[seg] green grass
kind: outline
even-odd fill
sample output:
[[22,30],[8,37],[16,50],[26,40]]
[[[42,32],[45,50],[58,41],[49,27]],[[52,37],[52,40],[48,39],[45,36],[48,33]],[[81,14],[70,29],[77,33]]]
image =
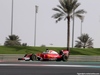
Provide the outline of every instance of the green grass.
[[71,48],[70,54],[73,55],[100,55],[100,48],[93,48],[87,49],[89,48],[86,49],[74,48],[72,50]]
[[[22,54],[31,53],[35,53],[42,52],[46,50],[46,48],[54,50],[58,52],[60,51],[58,50],[65,49],[64,47],[30,47],[32,46],[24,47],[25,46],[17,47],[13,47],[7,46],[9,47],[5,46],[0,46],[0,54]],[[74,48],[72,49],[71,47],[70,54],[71,55],[100,55],[100,48],[86,49]]]

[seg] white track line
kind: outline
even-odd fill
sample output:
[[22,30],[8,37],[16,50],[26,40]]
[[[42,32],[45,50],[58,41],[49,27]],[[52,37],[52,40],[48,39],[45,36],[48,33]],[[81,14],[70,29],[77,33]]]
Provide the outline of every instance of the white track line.
[[47,64],[49,65],[41,64],[0,64],[0,66],[35,66],[44,67],[42,66],[49,67],[85,67],[96,68],[100,68],[100,66],[94,65],[53,65]]

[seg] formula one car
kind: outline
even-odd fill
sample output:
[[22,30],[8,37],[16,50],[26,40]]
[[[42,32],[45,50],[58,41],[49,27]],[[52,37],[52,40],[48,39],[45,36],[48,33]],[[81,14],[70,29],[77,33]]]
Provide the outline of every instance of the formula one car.
[[29,60],[36,61],[46,61],[44,60],[48,61],[46,60],[51,61],[49,60],[61,61],[62,60],[63,61],[67,61],[69,56],[69,51],[67,50],[61,50],[58,54],[56,51],[52,50],[48,50],[45,52],[34,54],[24,54],[26,55],[22,58],[18,58],[18,60],[22,60],[29,61]]

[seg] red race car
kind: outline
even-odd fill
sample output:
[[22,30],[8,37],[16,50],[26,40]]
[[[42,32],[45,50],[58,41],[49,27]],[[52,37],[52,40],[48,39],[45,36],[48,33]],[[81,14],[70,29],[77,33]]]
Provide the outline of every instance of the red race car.
[[60,60],[65,61],[67,61],[69,56],[69,51],[67,50],[61,50],[58,54],[56,51],[52,50],[48,50],[46,51],[41,53],[33,54],[24,54],[26,55],[22,58],[18,58],[18,60],[22,60],[29,61],[27,60],[38,61],[42,61],[49,60],[62,61]]

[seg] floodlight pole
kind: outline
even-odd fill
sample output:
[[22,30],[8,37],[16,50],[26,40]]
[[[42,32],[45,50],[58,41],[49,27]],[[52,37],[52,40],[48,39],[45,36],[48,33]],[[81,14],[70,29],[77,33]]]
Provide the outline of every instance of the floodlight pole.
[[72,32],[72,49],[74,46],[74,9],[73,11],[73,21]]
[[11,9],[12,7],[11,12],[11,36],[13,33],[13,5],[14,1],[12,0],[12,5]]
[[81,33],[80,33],[82,36],[82,19],[81,22]]
[[34,33],[34,46],[36,46],[36,27],[37,29],[36,25],[37,17],[38,7],[39,6],[35,5],[35,22]]

